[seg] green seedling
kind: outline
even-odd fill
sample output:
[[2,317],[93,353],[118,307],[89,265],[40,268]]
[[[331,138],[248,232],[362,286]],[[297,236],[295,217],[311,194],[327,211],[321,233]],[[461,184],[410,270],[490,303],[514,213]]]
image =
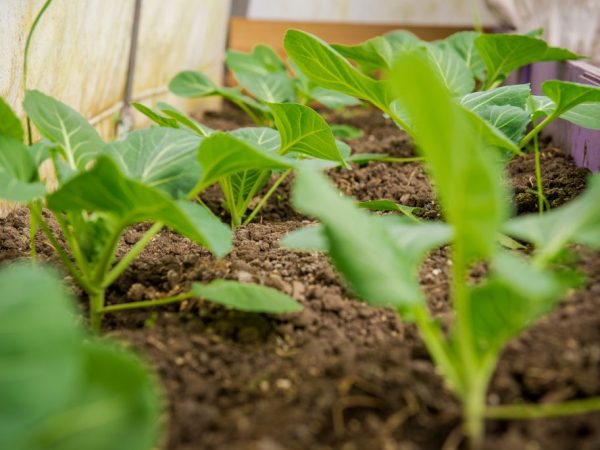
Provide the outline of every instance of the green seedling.
[[[194,190],[194,195],[198,195],[204,189],[214,182],[218,182],[224,195],[225,206],[231,217],[231,226],[235,228],[250,223],[289,175],[293,166],[299,163],[310,164],[324,169],[338,166],[347,167],[347,161],[352,161],[348,145],[336,140],[332,130],[323,118],[315,111],[308,106],[290,103],[269,103],[268,108],[278,130],[266,127],[244,128],[225,133],[218,133],[176,111],[173,107],[163,104],[158,104],[159,112],[140,105],[135,106],[160,126],[181,129],[205,139],[200,146],[199,155],[202,167],[206,169],[215,165],[220,171],[223,167],[222,157],[227,154],[236,155],[237,161],[228,161],[237,163],[225,173],[220,172],[218,177],[213,177],[204,170],[204,178]],[[278,177],[249,213],[248,211],[250,205],[275,173]]]
[[[536,144],[540,131],[559,117],[586,128],[600,129],[600,106],[598,88],[559,81],[548,81],[542,85],[545,96],[532,96],[529,85],[498,86],[514,71],[531,63],[545,61],[560,61],[582,58],[568,50],[550,46],[539,38],[539,29],[527,35],[485,34],[474,32],[459,32],[441,41],[428,43],[407,32],[396,32],[377,37],[355,46],[329,45],[315,37],[297,30],[290,30],[285,37],[286,50],[297,66],[301,67],[310,79],[321,85],[368,101],[393,118],[398,125],[410,133],[414,124],[411,115],[398,104],[382,82],[357,69],[367,67],[366,73],[389,70],[395,57],[403,52],[411,51],[420,53],[429,61],[444,84],[454,97],[459,98],[463,106],[485,121],[485,126],[479,125],[482,129],[491,127],[494,131],[486,130],[488,143],[491,137],[512,154],[519,154],[534,139]],[[539,146],[534,145],[539,212],[543,210],[544,198],[541,177]],[[502,144],[494,134],[500,134],[513,144]],[[356,63],[359,68],[352,66],[348,59]],[[482,90],[472,92],[478,85]],[[416,89],[413,85],[402,89]],[[527,134],[527,128],[532,125],[532,129]]]
[[[23,143],[14,113],[4,105],[2,114],[9,117],[10,127],[3,128],[0,138],[0,198],[27,204],[32,215],[32,237],[39,226],[69,273],[89,296],[90,328],[100,330],[102,315],[120,310],[154,306],[177,302],[194,297],[193,291],[175,294],[161,299],[108,306],[104,303],[106,290],[126,270],[160,230],[165,226],[211,251],[218,258],[230,252],[232,238],[230,229],[203,206],[193,201],[204,189],[220,179],[251,168],[289,168],[287,161],[247,145],[231,136],[220,134],[205,138],[184,130],[157,127],[133,132],[126,139],[106,144],[84,118],[68,106],[37,91],[27,91],[24,103],[25,111],[45,139],[29,148]],[[128,227],[143,222],[154,223],[122,257],[117,258],[117,250],[121,237]],[[50,193],[39,179],[38,169],[45,160],[52,164],[58,186]],[[52,227],[48,216],[42,212],[43,205],[47,208],[58,229]],[[253,285],[241,285],[240,291],[256,289]],[[278,297],[274,297],[273,307],[277,310]],[[294,303],[293,311],[300,307]]]
[[206,75],[196,71],[184,71],[175,76],[169,86],[170,90],[177,95],[189,98],[198,98],[212,96],[220,96],[232,102],[242,109],[257,126],[268,126],[272,124],[273,118],[268,103],[297,103],[306,105],[315,101],[332,109],[337,109],[360,104],[358,100],[350,96],[315,85],[296,67],[292,66],[293,74],[276,52],[266,45],[257,45],[252,52],[246,53],[229,50],[226,55],[225,64],[235,77],[239,86],[235,88],[222,88],[215,85]]
[[134,450],[150,450],[155,448],[162,433],[161,419],[162,403],[154,378],[138,358],[106,340],[98,340],[86,335],[78,324],[73,301],[66,292],[57,275],[45,269],[15,265],[0,269],[0,335],[0,363],[2,367],[0,378],[0,448],[26,450],[100,450],[123,448]]
[[[289,235],[284,242],[295,248],[326,251],[354,293],[373,305],[395,308],[403,320],[415,322],[437,368],[463,405],[464,432],[475,449],[483,442],[485,418],[509,420],[530,417],[548,417],[600,409],[600,398],[549,405],[527,405],[487,406],[486,400],[487,391],[501,352],[506,344],[556,305],[568,290],[581,282],[581,278],[566,267],[560,257],[571,242],[600,248],[600,209],[597,199],[600,194],[600,177],[591,178],[588,191],[576,200],[543,216],[531,215],[510,219],[507,186],[503,171],[502,154],[481,135],[469,112],[451,94],[429,60],[417,54],[404,55],[392,70],[388,84],[405,111],[411,115],[415,127],[412,135],[425,158],[447,223],[415,222],[399,216],[374,216],[356,207],[353,201],[346,199],[319,174],[311,171],[299,171],[293,193],[293,203],[302,212],[319,219],[321,224]],[[425,297],[419,285],[418,269],[427,252],[444,244],[451,244],[451,296],[454,318],[450,331],[446,334],[428,310]],[[536,249],[530,257],[504,249],[499,244],[504,233],[533,245]],[[470,268],[477,262],[485,262],[490,269],[488,274],[475,283],[469,281]],[[418,84],[424,88],[408,90],[402,87]],[[370,239],[356,239],[359,235]]]

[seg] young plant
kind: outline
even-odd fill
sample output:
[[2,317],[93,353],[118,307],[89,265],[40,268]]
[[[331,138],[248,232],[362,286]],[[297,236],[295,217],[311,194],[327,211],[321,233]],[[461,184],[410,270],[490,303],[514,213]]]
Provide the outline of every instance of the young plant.
[[[569,50],[550,46],[539,37],[538,30],[527,35],[483,34],[476,32],[460,32],[440,41],[427,43],[406,32],[396,32],[377,37],[355,46],[329,45],[315,37],[297,30],[290,30],[285,37],[286,52],[311,80],[324,86],[368,101],[393,118],[400,127],[411,133],[412,118],[392,97],[382,82],[361,72],[350,64],[347,58],[355,62],[359,68],[368,68],[367,72],[389,70],[395,57],[405,51],[419,51],[432,65],[451,94],[460,100],[464,107],[474,112],[490,126],[513,144],[504,146],[514,154],[520,154],[530,141],[538,138],[540,132],[554,120],[560,117],[587,128],[599,129],[600,106],[597,88],[559,81],[548,81],[542,86],[546,97],[532,96],[529,85],[498,86],[514,71],[528,64],[545,61],[559,61],[582,58]],[[543,192],[539,156],[539,147],[535,145],[536,176],[540,211],[542,211]],[[526,130],[533,122],[533,128],[526,136]],[[403,89],[417,89],[417,84]],[[472,91],[478,87],[484,90]],[[537,123],[540,117],[545,119]]]
[[3,368],[0,380],[0,448],[27,450],[101,450],[120,448],[135,450],[150,450],[156,446],[162,430],[160,417],[163,405],[154,378],[134,355],[105,340],[92,339],[78,325],[73,301],[67,293],[58,276],[46,269],[15,265],[0,269],[0,328],[2,335],[0,342],[0,364]]
[[175,76],[168,87],[172,92],[183,97],[196,98],[211,96],[220,96],[237,105],[259,126],[270,125],[273,119],[268,103],[297,103],[306,105],[315,101],[333,109],[360,104],[358,100],[350,96],[320,87],[311,82],[297,67],[293,66],[294,77],[286,65],[273,49],[265,45],[257,45],[250,54],[229,50],[226,55],[225,63],[230,72],[234,75],[239,85],[237,88],[219,88],[205,75],[196,71],[184,71]]
[[[541,417],[600,409],[600,398],[550,405],[486,406],[486,393],[502,349],[509,341],[554,307],[568,289],[578,284],[580,279],[562,265],[555,264],[570,242],[600,248],[600,207],[596,199],[600,193],[600,177],[592,177],[588,192],[568,205],[543,216],[527,216],[509,219],[509,197],[503,172],[502,153],[483,138],[467,110],[454,99],[430,61],[415,54],[403,56],[394,68],[389,80],[390,89],[414,122],[413,137],[425,157],[447,223],[414,222],[406,218],[373,216],[357,208],[351,200],[345,199],[319,174],[308,171],[298,173],[292,200],[300,211],[320,219],[321,225],[289,235],[287,245],[328,251],[330,258],[355,294],[374,305],[393,307],[404,320],[415,322],[434,362],[447,383],[462,403],[465,434],[475,449],[483,440],[485,418],[510,419],[527,416]],[[428,251],[448,243],[451,247],[451,283],[450,294],[455,319],[447,335],[429,311],[418,280],[418,267]],[[535,251],[530,258],[503,249],[498,243],[502,232],[535,245]],[[476,262],[485,262],[491,268],[487,276],[475,283],[469,281],[470,268]],[[403,87],[418,84],[424,88],[408,90]]]
[[[100,330],[102,315],[116,311],[172,303],[196,296],[193,291],[172,295],[162,299],[107,306],[105,302],[105,290],[124,272],[160,230],[166,226],[204,247],[218,257],[226,255],[231,247],[231,230],[217,219],[208,209],[192,201],[203,189],[223,176],[252,167],[289,167],[286,162],[253,149],[209,147],[202,138],[186,131],[157,127],[130,133],[124,141],[105,143],[87,121],[71,108],[37,91],[28,91],[24,103],[25,110],[45,140],[29,148],[20,141],[6,135],[0,136],[0,198],[28,204],[35,225],[40,227],[67,270],[89,297],[90,328]],[[121,259],[117,259],[116,252],[122,235],[128,227],[143,222],[154,223]],[[49,193],[38,178],[38,168],[45,159],[52,163],[58,187]],[[297,310],[300,306],[291,299],[272,292],[273,308]],[[48,209],[58,228],[54,230],[42,210],[43,205]],[[240,285],[235,295],[260,288],[253,285]],[[16,123],[14,113],[8,109],[12,123]],[[220,135],[215,135],[209,143],[215,144]],[[218,298],[205,298],[218,302]],[[203,141],[203,151],[198,151]]]
[[[253,162],[222,175],[217,179],[209,180],[218,182],[224,195],[225,206],[231,217],[231,226],[235,228],[250,223],[284,180],[290,175],[293,165],[299,162],[325,168],[339,166],[347,167],[347,161],[353,161],[348,145],[336,140],[330,127],[320,115],[308,106],[290,103],[269,103],[268,107],[278,130],[266,127],[242,128],[226,133],[217,133],[179,113],[175,114],[172,107],[162,104],[158,105],[160,113],[140,105],[135,106],[162,127],[180,128],[197,135],[207,137],[200,146],[199,155],[202,166],[210,166],[212,159],[217,158],[224,147],[237,148],[236,152],[243,159],[243,153],[258,155]],[[247,213],[249,206],[275,172],[279,175],[268,191],[260,200],[251,212]],[[201,189],[207,188],[205,182]]]

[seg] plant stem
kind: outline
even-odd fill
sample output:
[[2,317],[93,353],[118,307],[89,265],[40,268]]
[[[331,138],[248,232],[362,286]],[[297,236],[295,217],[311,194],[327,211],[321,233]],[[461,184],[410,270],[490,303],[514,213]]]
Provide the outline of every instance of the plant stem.
[[65,250],[54,235],[52,231],[43,218],[41,212],[36,204],[32,210],[34,212],[37,221],[48,240],[57,253],[61,261],[72,276],[82,288],[89,292],[91,289],[87,280],[78,270],[73,264]]
[[157,222],[150,228],[144,234],[129,251],[115,266],[104,278],[101,287],[106,288],[114,282],[129,266],[133,261],[144,249],[150,241],[165,225],[161,222]]
[[445,339],[439,327],[425,307],[419,307],[414,310],[415,321],[419,329],[420,334],[424,342],[436,365],[441,371],[444,378],[450,385],[450,386],[457,394],[462,395],[464,388],[454,365]]
[[581,400],[576,400],[553,404],[535,404],[491,406],[487,408],[486,417],[490,419],[503,420],[516,420],[550,418],[586,413],[600,410],[600,396]]
[[487,381],[472,378],[470,385],[467,389],[466,397],[463,397],[463,401],[464,415],[463,420],[465,433],[469,441],[469,448],[475,450],[479,448],[484,436],[484,423],[486,407],[486,399]]
[[534,135],[534,154],[535,170],[537,193],[538,201],[538,205],[539,215],[543,214],[544,210],[544,206],[543,202],[544,194],[543,189],[541,168],[540,157],[539,134]]
[[280,175],[280,177],[276,180],[268,191],[261,199],[257,205],[251,213],[246,219],[243,223],[244,226],[250,223],[258,213],[264,205],[273,194],[282,182],[288,177],[291,172],[291,169],[288,169]]
[[105,289],[100,289],[89,293],[89,325],[92,332],[97,333],[101,332],[102,318],[102,311],[104,307],[105,297]]
[[[23,88],[26,93],[27,90],[27,78],[28,72],[29,54],[29,50],[31,43],[33,35],[42,17],[52,2],[54,0],[46,0],[46,1],[40,10],[37,14],[34,20],[27,36],[24,52],[24,57],[22,77],[22,82]],[[28,144],[32,146],[32,131],[31,122],[28,115],[26,121]]]
[[534,127],[519,143],[519,148],[523,148],[537,135],[557,117],[554,113],[548,116],[541,122]]
[[188,292],[160,299],[125,303],[121,304],[108,306],[103,308],[98,312],[101,314],[105,314],[128,310],[146,308],[170,304],[180,302],[195,296],[192,292]]

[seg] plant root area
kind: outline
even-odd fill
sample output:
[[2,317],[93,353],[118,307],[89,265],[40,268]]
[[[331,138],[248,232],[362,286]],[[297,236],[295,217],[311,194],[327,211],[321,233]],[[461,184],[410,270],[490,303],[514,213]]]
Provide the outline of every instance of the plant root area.
[[[104,330],[141,354],[155,370],[163,386],[167,408],[165,450],[449,450],[466,448],[460,425],[460,406],[435,370],[415,327],[401,322],[391,310],[372,308],[353,297],[323,254],[285,250],[278,242],[286,233],[312,222],[292,210],[288,200],[290,183],[286,182],[253,223],[236,231],[233,253],[222,260],[215,260],[208,252],[167,230],[163,230],[109,291],[108,304],[156,298],[184,291],[193,282],[223,278],[260,283],[288,293],[305,305],[301,313],[278,316],[245,314],[197,300],[151,310],[122,313],[105,317]],[[574,248],[579,257],[578,268],[588,276],[586,285],[566,297],[557,309],[515,340],[504,351],[488,394],[488,404],[557,402],[600,395],[600,253]],[[566,418],[508,422],[488,421],[484,450],[600,450],[600,412]],[[373,162],[349,171],[334,168],[328,174],[343,192],[362,200],[386,198],[407,205],[420,207],[422,218],[437,219],[440,215],[421,163],[389,163]],[[359,107],[344,115],[326,114],[330,122],[351,124],[364,130],[364,137],[349,142],[355,152],[384,152],[396,157],[414,156],[414,150],[405,134],[374,110]],[[585,188],[587,171],[575,167],[570,158],[548,144],[541,155],[545,194],[553,208],[579,195]],[[422,265],[421,282],[432,310],[446,326],[452,321],[448,297],[448,249],[434,250]],[[7,261],[28,256],[28,211],[19,209],[0,221],[0,259]],[[515,195],[515,211],[520,213],[537,211],[533,157],[529,154],[508,164]],[[210,126],[228,130],[248,123],[236,111],[227,107],[223,113],[209,115],[203,119]],[[134,244],[148,226],[142,225],[128,230],[119,248],[121,253]],[[207,191],[204,201],[226,220],[217,190]],[[56,262],[43,236],[37,236],[40,258]]]

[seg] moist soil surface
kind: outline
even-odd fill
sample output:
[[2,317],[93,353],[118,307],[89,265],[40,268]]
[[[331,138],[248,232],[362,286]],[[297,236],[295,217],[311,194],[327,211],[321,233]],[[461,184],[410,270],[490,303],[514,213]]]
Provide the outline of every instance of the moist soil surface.
[[[208,252],[167,230],[163,230],[109,291],[108,303],[157,298],[186,290],[192,282],[223,278],[261,283],[292,295],[306,307],[301,313],[278,316],[247,314],[198,301],[150,310],[123,313],[105,318],[105,331],[139,352],[157,372],[164,388],[168,409],[164,448],[171,450],[370,450],[465,449],[461,432],[459,404],[435,370],[414,326],[402,323],[391,310],[373,308],[354,299],[323,254],[290,251],[278,245],[282,235],[312,222],[290,208],[288,179],[253,223],[236,231],[233,253],[222,260],[214,260]],[[488,395],[488,403],[554,402],[600,395],[600,253],[577,248],[579,269],[588,276],[585,286],[567,296],[556,310],[510,344],[503,353]],[[440,218],[424,169],[419,163],[372,163],[349,170],[330,169],[329,175],[342,191],[361,200],[386,198],[407,205],[420,207],[424,218]],[[600,412],[558,419],[488,423],[484,449],[573,450],[600,449]],[[374,110],[358,108],[343,116],[326,113],[329,122],[356,125],[365,131],[364,137],[349,142],[354,152],[383,152],[396,157],[414,156],[414,150],[407,136]],[[546,199],[553,208],[567,202],[584,190],[588,171],[575,167],[570,158],[548,144],[541,156]],[[451,320],[448,302],[448,250],[442,249],[432,252],[421,269],[421,282],[432,310],[446,325]],[[19,209],[0,221],[0,261],[28,255],[27,210]],[[517,214],[537,211],[533,158],[527,155],[509,163]],[[204,122],[215,128],[232,129],[249,122],[232,108],[204,117]],[[119,250],[124,253],[148,227],[142,224],[127,231]],[[204,200],[215,212],[226,218],[217,189],[206,193]],[[48,245],[40,235],[37,242],[42,259],[55,260]]]

